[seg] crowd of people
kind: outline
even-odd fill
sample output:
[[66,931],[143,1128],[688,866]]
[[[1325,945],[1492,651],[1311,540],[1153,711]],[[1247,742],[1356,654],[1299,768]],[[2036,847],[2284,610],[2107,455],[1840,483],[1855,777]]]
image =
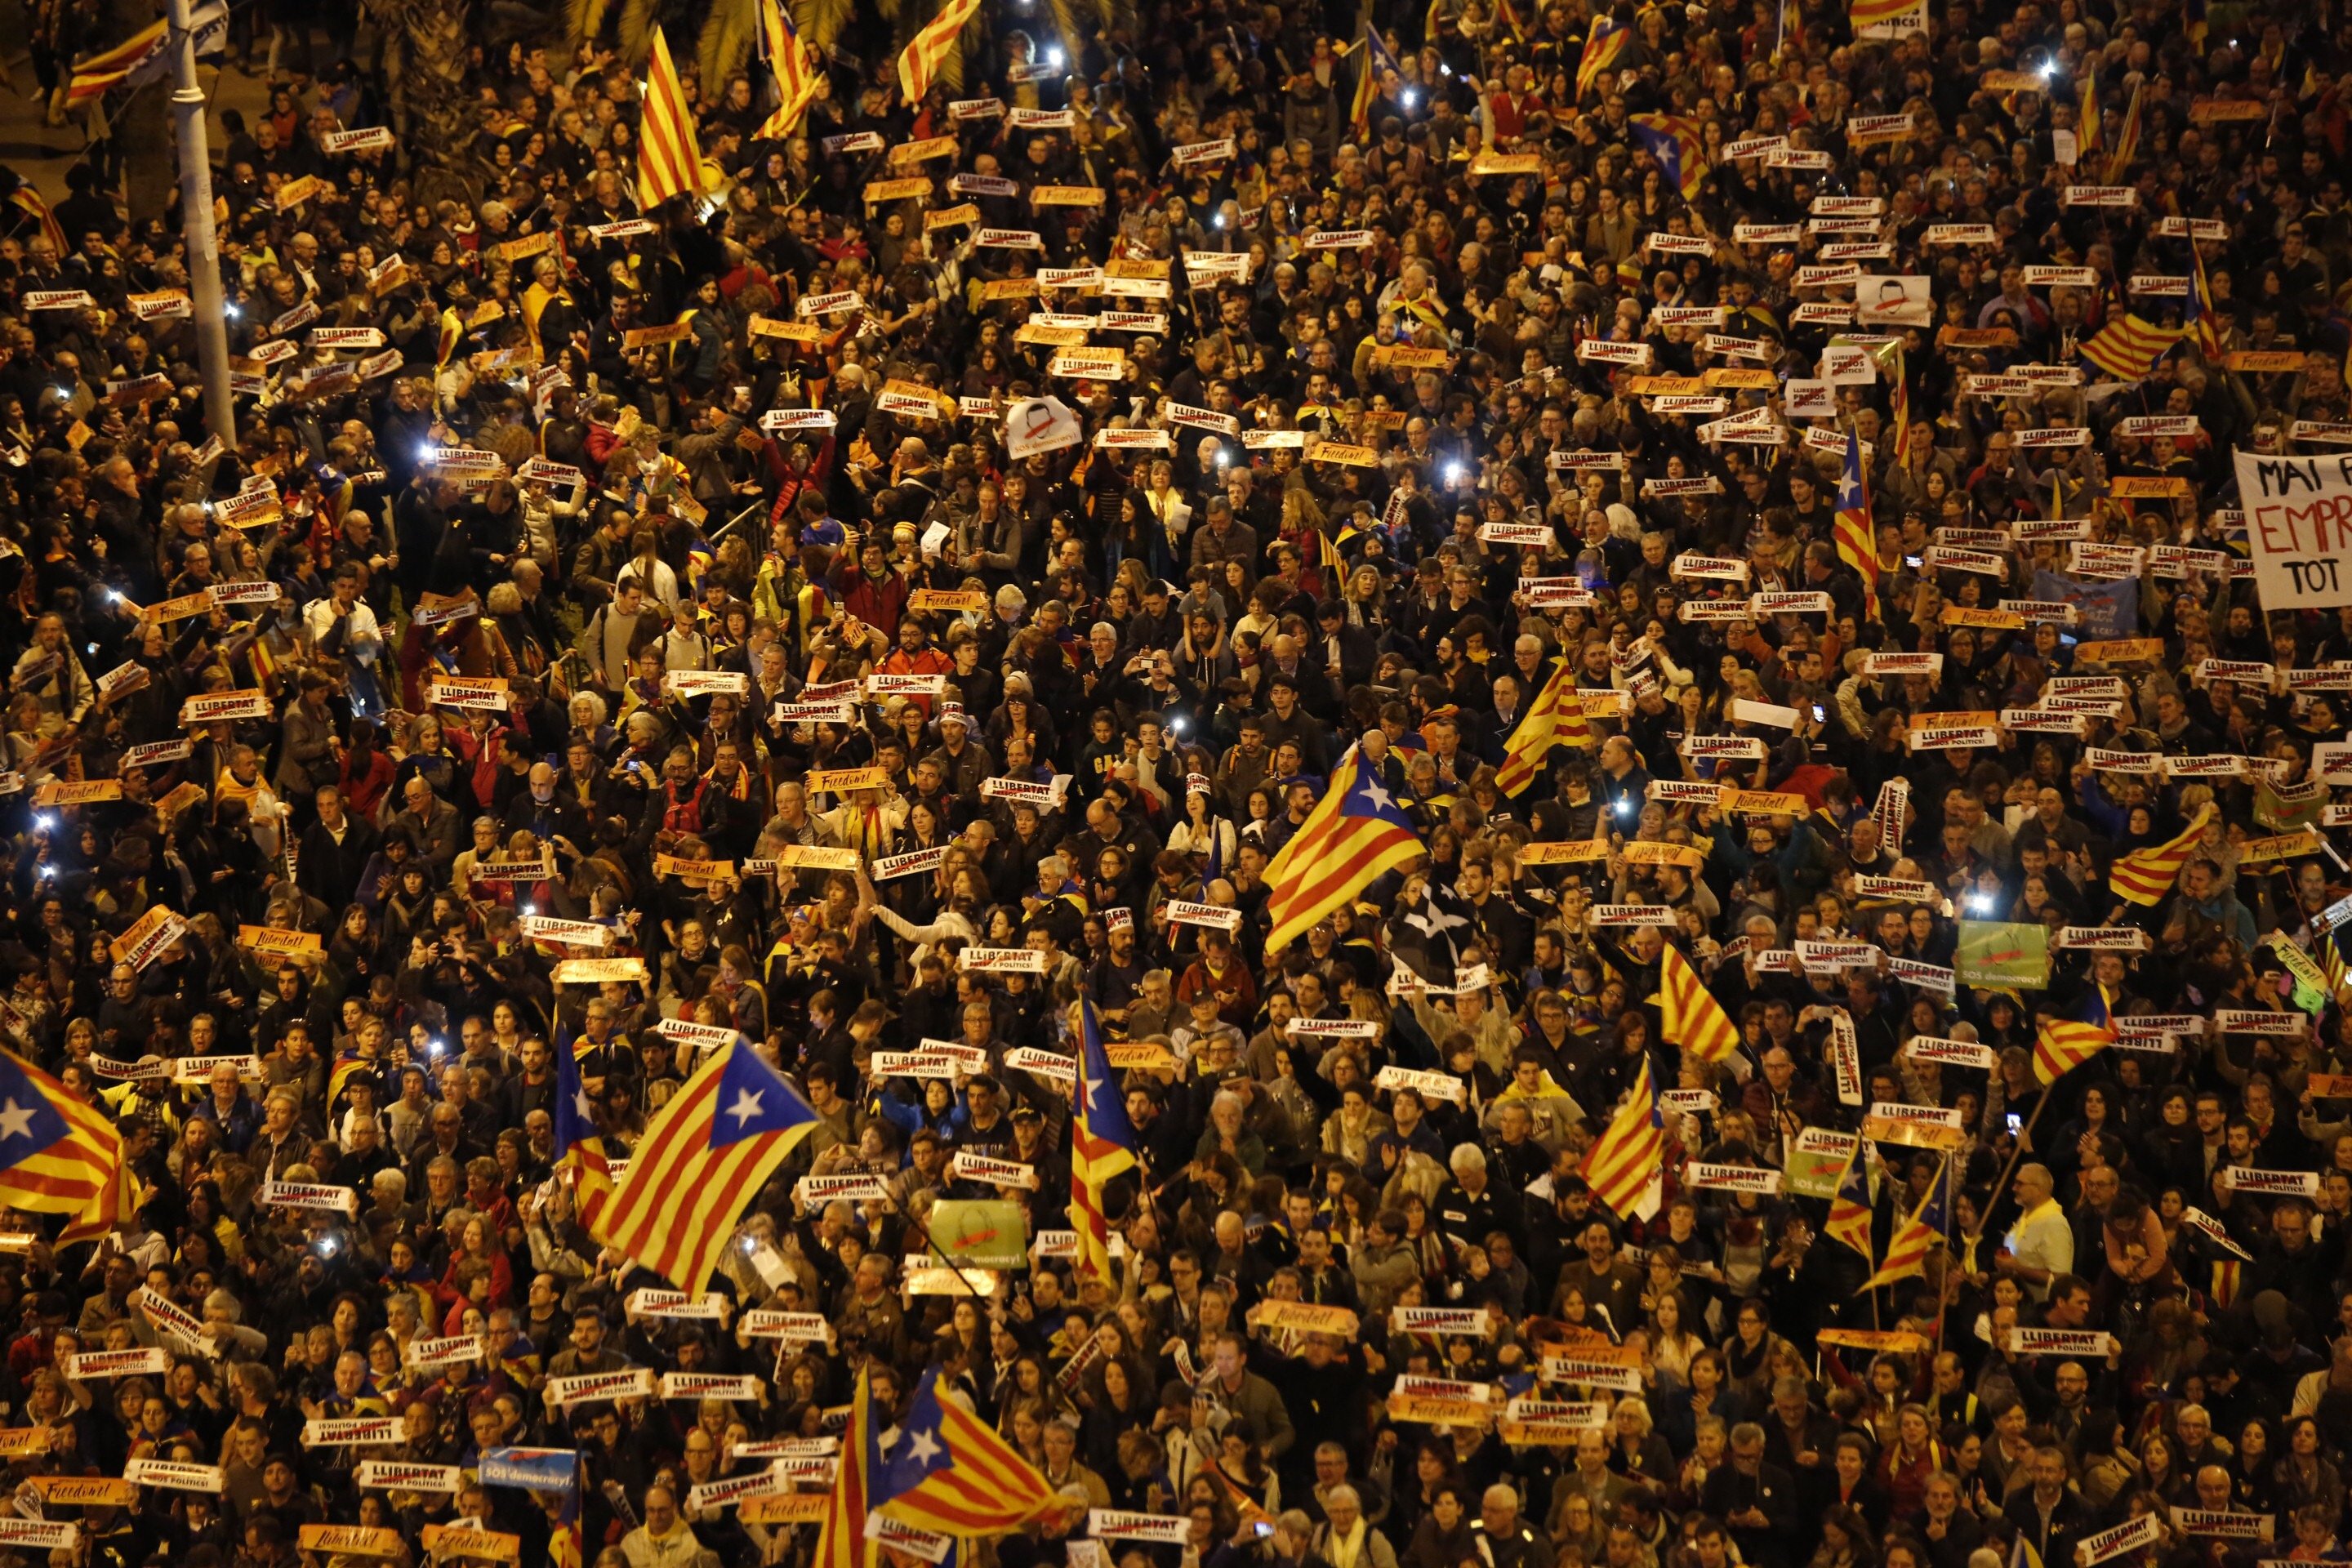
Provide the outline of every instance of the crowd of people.
[[[8,1084],[36,1067],[119,1130],[136,1211],[102,1237],[11,1211],[0,1559],[68,1568],[346,1568],[370,1562],[726,1568],[811,1562],[856,1380],[894,1422],[929,1375],[1035,1467],[1057,1505],[1001,1539],[892,1538],[880,1556],[1021,1568],[2226,1568],[2352,1560],[2352,1049],[2342,961],[2352,607],[2263,603],[2231,454],[2322,454],[2347,435],[2348,21],[2326,3],[1654,4],[988,3],[918,102],[901,100],[911,14],[800,15],[815,97],[791,126],[760,54],[728,70],[674,18],[708,193],[639,207],[640,29],[547,45],[480,7],[454,141],[384,64],[426,58],[375,27],[228,126],[215,178],[237,431],[209,429],[178,216],[132,224],[93,169],[51,210],[26,187],[0,244],[0,863]],[[581,1161],[557,1136],[565,1062],[616,1171],[699,1062],[740,1037],[819,1117],[706,1280],[655,1277],[583,1225]],[[1110,1267],[1076,1266],[1071,1090],[1084,1015],[1098,1017],[1137,1155],[1103,1193]],[[1393,803],[1426,852],[1294,916],[1338,774]],[[1631,1186],[1589,1156],[1647,1103],[1656,1142]],[[946,1241],[946,1215],[1014,1215],[1013,1256]],[[0,1111],[0,1183],[42,1135],[13,1093]],[[1738,1037],[1692,1051],[1686,969]],[[2053,1025],[2106,1032],[2080,1066],[2037,1069]],[[273,60],[312,56],[293,7],[270,12]],[[552,1400],[551,1380],[657,1373]]]

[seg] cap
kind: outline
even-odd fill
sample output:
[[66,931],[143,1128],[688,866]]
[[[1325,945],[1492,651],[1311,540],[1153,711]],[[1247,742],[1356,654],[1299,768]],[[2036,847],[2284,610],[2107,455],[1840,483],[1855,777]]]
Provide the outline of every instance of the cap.
[[960,705],[952,703],[942,703],[937,721],[942,725],[952,722],[960,727],[970,728],[969,719]]

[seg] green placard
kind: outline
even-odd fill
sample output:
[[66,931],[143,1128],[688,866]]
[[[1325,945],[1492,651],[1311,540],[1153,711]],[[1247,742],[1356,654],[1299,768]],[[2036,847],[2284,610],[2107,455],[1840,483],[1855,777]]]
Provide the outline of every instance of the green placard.
[[928,1224],[935,1251],[951,1262],[968,1267],[1009,1269],[1025,1268],[1028,1265],[1025,1223],[1021,1205],[1008,1201],[942,1199],[933,1204]]
[[2048,931],[2042,924],[1963,921],[1959,922],[1956,965],[1958,983],[1988,987],[2044,988],[2049,980]]

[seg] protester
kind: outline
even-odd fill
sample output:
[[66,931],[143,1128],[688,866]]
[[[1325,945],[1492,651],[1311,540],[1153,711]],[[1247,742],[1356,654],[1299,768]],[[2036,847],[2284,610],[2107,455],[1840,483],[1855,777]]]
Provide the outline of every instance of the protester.
[[[130,1192],[102,1237],[12,1210],[5,1561],[252,1568],[440,1559],[737,1568],[813,1562],[870,1392],[880,1455],[921,1458],[934,1396],[976,1412],[1054,1500],[1008,1532],[882,1537],[884,1557],[1095,1568],[1953,1568],[2342,1561],[2352,1403],[2352,1038],[2344,1005],[2352,589],[2333,589],[2346,395],[2345,24],[2324,7],[1655,5],[1035,7],[1013,0],[918,58],[915,15],[802,16],[740,64],[675,37],[701,191],[655,201],[668,92],[643,43],[513,37],[522,7],[474,13],[461,139],[445,146],[333,16],[327,73],[285,80],[215,174],[237,434],[208,433],[178,224],[119,218],[95,163],[54,219],[27,186],[0,242],[0,666],[11,670],[0,817],[9,1048],[119,1130]],[[812,1121],[756,1198],[668,1197],[729,1239],[709,1279],[664,1279],[609,1242],[602,1207],[689,1080],[740,1048],[785,1076]],[[12,1064],[0,1184],[31,1181],[41,1089]],[[311,58],[307,19],[272,9],[271,59]],[[80,14],[39,34],[45,85],[75,56]]]

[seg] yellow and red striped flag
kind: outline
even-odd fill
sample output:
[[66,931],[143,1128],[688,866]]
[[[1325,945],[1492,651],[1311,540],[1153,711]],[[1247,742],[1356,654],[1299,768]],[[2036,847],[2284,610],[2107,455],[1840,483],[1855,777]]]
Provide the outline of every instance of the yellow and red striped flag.
[[2112,1044],[2116,1037],[2111,1027],[2072,1020],[2045,1021],[2040,1027],[2032,1063],[2038,1080],[2046,1086],[2053,1083],[2065,1073],[2087,1061]]
[[590,1234],[688,1292],[704,1288],[736,1225],[737,1217],[796,1145],[820,1126],[819,1115],[748,1041],[740,1039],[712,1056],[648,1121],[638,1147]]
[[1924,1262],[1934,1243],[1944,1236],[1948,1223],[1948,1196],[1951,1163],[1948,1158],[1938,1163],[1934,1177],[1920,1202],[1890,1239],[1884,1260],[1864,1283],[1864,1290],[1874,1289],[1923,1273]]
[[0,1050],[0,1204],[16,1210],[74,1215],[58,1244],[100,1237],[131,1213],[120,1138],[105,1112],[80,1100],[58,1080],[10,1051]]
[[1589,1149],[1579,1169],[1596,1198],[1621,1218],[1645,1217],[1655,1212],[1662,1200],[1662,1173],[1664,1152],[1664,1127],[1649,1060],[1645,1054],[1634,1085],[1598,1140]]
[[1266,870],[1269,953],[1282,950],[1383,872],[1421,858],[1426,850],[1412,825],[1378,773],[1364,770],[1352,747],[1330,779],[1324,797]]
[[925,1372],[913,1403],[898,1426],[898,1438],[870,1468],[866,1500],[874,1513],[913,1528],[955,1537],[992,1537],[1018,1528],[1053,1505],[1057,1497],[1039,1471],[962,1404],[960,1390],[940,1388],[939,1367]]
[[642,108],[638,163],[640,208],[648,211],[677,195],[700,196],[704,189],[702,162],[692,113],[661,29],[654,28]]
[[72,67],[65,100],[66,108],[77,107],[121,84],[163,47],[167,24],[160,19],[128,40]]
[[2189,325],[2194,342],[2201,356],[2210,363],[2219,363],[2222,353],[2220,321],[2212,301],[2205,262],[2196,241],[2192,237],[2190,244],[2193,266],[2192,283],[2193,291],[2189,303]]
[[1594,84],[1625,52],[1634,36],[1632,25],[1615,25],[1612,17],[1605,13],[1593,21],[1580,56],[1576,76],[1576,92],[1580,100]]
[[1680,1047],[1685,1057],[1710,1064],[1727,1060],[1739,1045],[1739,1032],[1687,958],[1670,942],[1662,950],[1660,992],[1663,1033],[1666,1041]]
[[2156,907],[2170,890],[2210,821],[2213,808],[2209,802],[2182,833],[2168,841],[2119,857],[2112,865],[2107,878],[2111,893],[2122,900],[2145,907]]
[[1867,1143],[1858,1143],[1840,1179],[1824,1227],[1824,1235],[1859,1253],[1867,1266],[1872,1262],[1872,1226],[1874,1211],[1864,1152]]
[[2115,184],[2136,157],[2141,132],[2144,82],[2135,88],[2120,127],[2115,148],[2106,163],[2105,174],[2106,183]]
[[1583,746],[1589,742],[1590,731],[1578,693],[1574,672],[1567,659],[1554,661],[1552,672],[1506,744],[1507,755],[1496,774],[1496,791],[1506,798],[1515,796],[1544,776],[1552,749],[1559,745]]
[[1073,1099],[1072,1120],[1070,1215],[1078,1244],[1077,1271],[1109,1282],[1111,1276],[1105,1192],[1110,1180],[1137,1164],[1137,1139],[1125,1106],[1123,1089],[1110,1069],[1094,1005],[1082,997],[1079,1079]]
[[2078,144],[2077,167],[2083,166],[2099,147],[2101,126],[2095,68],[2086,66],[2080,83],[2077,137]]
[[70,250],[66,235],[49,205],[29,181],[18,186],[10,195],[10,203],[37,219],[52,246],[56,257],[61,261]]
[[876,1557],[867,1540],[868,1499],[874,1454],[881,1432],[889,1423],[888,1414],[879,1412],[870,1385],[871,1363],[860,1369],[854,1383],[847,1424],[842,1434],[841,1461],[836,1479],[828,1494],[811,1568],[866,1568]]
[[2162,326],[2149,321],[2133,312],[2128,311],[2114,319],[2079,347],[2082,356],[2109,374],[2124,380],[2140,380],[2150,374],[2158,360],[2178,342],[2186,329]]
[[980,0],[950,0],[932,21],[923,26],[901,53],[898,64],[903,100],[910,106],[919,104],[928,92],[947,56],[957,47],[961,33],[978,11]]
[[1840,559],[1858,575],[1862,584],[1867,622],[1877,622],[1882,615],[1877,591],[1879,566],[1857,431],[1850,429],[1833,516],[1833,538]]
[[818,75],[815,66],[781,0],[768,0],[763,8],[763,24],[771,66],[779,89],[780,103],[755,133],[755,140],[782,140],[795,133],[815,95]]

